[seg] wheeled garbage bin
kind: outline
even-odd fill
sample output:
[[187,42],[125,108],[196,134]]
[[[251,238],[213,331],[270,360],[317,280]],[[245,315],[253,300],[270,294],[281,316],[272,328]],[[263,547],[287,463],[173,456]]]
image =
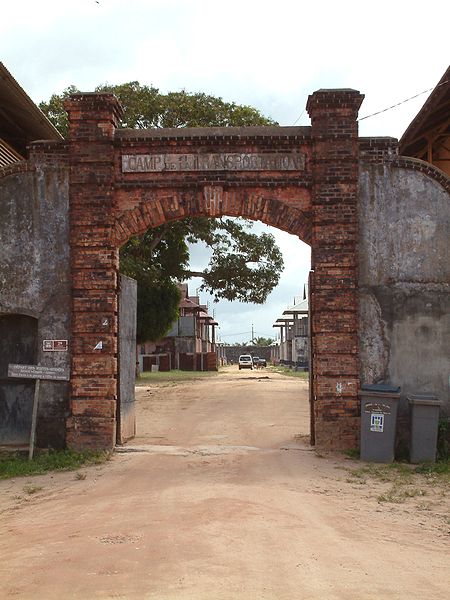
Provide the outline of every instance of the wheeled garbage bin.
[[435,395],[410,395],[408,398],[410,408],[411,426],[410,451],[410,463],[431,462],[435,462],[436,456],[438,430],[439,412],[442,404]]
[[385,384],[376,384],[370,385],[366,384],[361,386],[359,393],[361,401],[361,437],[360,458],[366,461],[382,463],[391,463],[394,459],[396,426],[398,402],[400,395],[400,388]]

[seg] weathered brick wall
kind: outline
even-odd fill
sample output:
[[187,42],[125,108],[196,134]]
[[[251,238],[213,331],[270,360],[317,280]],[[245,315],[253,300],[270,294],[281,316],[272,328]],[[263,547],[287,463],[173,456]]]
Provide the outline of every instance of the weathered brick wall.
[[[31,145],[30,160],[1,170],[4,220],[0,222],[3,237],[0,249],[5,283],[0,293],[0,312],[36,315],[39,319],[39,338],[66,337],[71,320],[70,342],[72,366],[70,417],[67,423],[68,445],[77,448],[111,448],[115,443],[117,388],[117,303],[118,249],[129,237],[157,225],[186,216],[245,216],[297,235],[312,246],[311,300],[312,344],[312,431],[319,445],[342,449],[357,446],[359,428],[358,377],[370,382],[388,378],[408,391],[436,391],[442,397],[448,393],[445,336],[448,318],[448,247],[450,179],[437,169],[421,161],[398,156],[396,141],[391,138],[358,138],[356,117],[362,96],[353,90],[322,90],[309,97],[308,106],[312,128],[246,128],[140,131],[116,130],[121,108],[110,94],[75,94],[67,103],[70,121],[70,142],[36,142]],[[265,170],[239,170],[128,172],[122,168],[122,155],[179,154],[194,156],[233,154],[279,156],[293,152],[302,167],[284,171],[269,161]],[[61,445],[60,425],[65,405],[64,393],[57,399],[49,385],[46,403],[46,429],[41,439],[55,439]],[[34,260],[22,259],[37,240],[44,241],[38,271]],[[15,232],[24,218],[25,243],[15,250]],[[67,263],[68,209],[70,220],[70,281]],[[418,364],[423,348],[428,348],[424,369]],[[20,268],[7,268],[15,259]],[[66,298],[73,300],[69,315]],[[399,235],[391,226],[396,218]]]
[[[311,230],[310,197],[311,180],[309,128],[295,127],[228,127],[141,131],[131,130],[117,130],[115,138],[116,196],[117,200],[118,220],[116,230],[117,242],[122,245],[131,235],[172,220],[179,219],[193,214],[212,217],[224,215],[239,216],[261,221],[297,235],[309,243]],[[279,155],[290,152],[297,153],[303,164],[301,171],[282,171],[272,170],[262,171],[174,172],[122,172],[122,157],[127,155],[206,154],[210,153],[261,154]]]
[[115,443],[115,430],[117,391],[117,315],[118,249],[113,240],[114,226],[114,158],[113,135],[121,114],[120,108],[114,96],[109,94],[74,95],[66,104],[69,115],[70,127],[69,157],[70,165],[70,229],[72,292],[72,335],[71,416],[68,422],[68,444],[75,448],[112,448]]
[[312,271],[310,282],[311,306],[312,396],[315,424],[315,439],[317,444],[334,448],[349,448],[358,446],[359,406],[357,393],[359,386],[358,343],[358,269],[357,254],[358,232],[358,146],[357,115],[363,96],[353,90],[320,90],[309,97],[307,107],[312,123],[312,169],[313,181],[312,204]]
[[[117,257],[119,247],[133,235],[160,224],[188,216],[242,216],[258,220],[297,235],[313,246],[314,298],[313,332],[315,337],[314,388],[317,443],[331,447],[348,447],[356,444],[358,423],[357,310],[357,185],[358,145],[356,115],[362,98],[357,91],[320,91],[310,97],[308,107],[313,123],[312,128],[228,128],[146,131],[116,130],[119,107],[111,95],[74,95],[67,103],[70,124],[71,258],[73,297],[72,415],[69,421],[69,444],[76,447],[109,447],[113,445],[116,413]],[[233,156],[240,166],[256,157],[264,168],[178,169],[176,165],[162,169],[127,169],[127,157],[143,155],[199,158]],[[295,162],[295,168],[276,168],[283,156]],[[93,350],[100,341],[102,350]]]

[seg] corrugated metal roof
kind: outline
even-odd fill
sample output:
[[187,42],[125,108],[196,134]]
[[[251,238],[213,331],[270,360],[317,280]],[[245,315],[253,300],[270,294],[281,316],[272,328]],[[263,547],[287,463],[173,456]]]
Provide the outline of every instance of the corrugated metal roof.
[[8,145],[5,141],[0,138],[0,167],[4,167],[15,163],[25,159]]
[[288,307],[287,309],[283,311],[283,314],[295,314],[293,313],[302,314],[307,314],[308,312],[308,299],[305,299],[293,305]]
[[40,140],[62,140],[62,136],[44,114],[26,93],[0,61],[0,135],[11,147],[22,155],[26,154],[26,147],[31,141]]
[[416,116],[410,124],[402,136],[399,143],[400,151],[401,155],[414,156],[415,147],[427,128],[434,128],[441,124],[448,123],[449,116],[450,96],[450,65]]

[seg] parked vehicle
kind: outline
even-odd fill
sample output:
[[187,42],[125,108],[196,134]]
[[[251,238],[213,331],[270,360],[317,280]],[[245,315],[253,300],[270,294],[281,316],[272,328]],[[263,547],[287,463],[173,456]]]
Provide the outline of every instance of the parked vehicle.
[[259,366],[264,367],[268,366],[267,365],[267,360],[264,358],[259,358]]
[[253,360],[251,355],[240,355],[238,360],[239,370],[246,368],[253,369]]
[[259,363],[260,359],[258,356],[253,356],[253,366],[257,368],[259,367]]

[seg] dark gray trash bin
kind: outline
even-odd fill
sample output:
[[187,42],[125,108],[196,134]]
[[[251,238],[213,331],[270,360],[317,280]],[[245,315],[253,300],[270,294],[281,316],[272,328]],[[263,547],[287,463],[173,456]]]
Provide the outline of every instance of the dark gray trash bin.
[[373,385],[363,385],[359,391],[359,395],[361,399],[361,441],[360,458],[369,462],[389,463],[394,461],[395,441],[398,402],[400,395],[400,388],[385,384],[375,384]]
[[410,463],[430,462],[434,462],[436,458],[438,428],[439,414],[441,403],[436,396],[428,395],[412,395],[407,397],[410,405],[411,424],[410,457]]

